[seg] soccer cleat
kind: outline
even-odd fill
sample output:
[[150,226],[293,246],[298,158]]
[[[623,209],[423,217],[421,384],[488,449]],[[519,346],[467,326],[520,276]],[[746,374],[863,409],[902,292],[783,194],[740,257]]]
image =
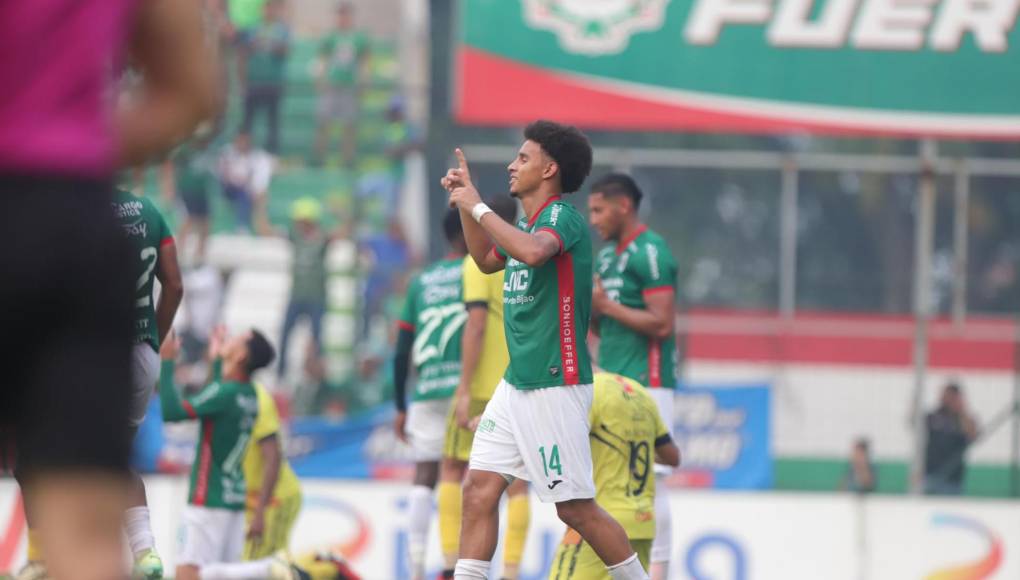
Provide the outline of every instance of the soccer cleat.
[[270,573],[267,580],[310,580],[311,578],[309,574],[297,566],[290,563],[288,558],[285,552],[281,551],[273,556],[270,566]]
[[164,568],[162,560],[154,550],[148,550],[136,559],[134,569],[133,578],[140,580],[163,580]]
[[40,562],[29,562],[14,576],[14,580],[49,580],[49,575],[44,563]]

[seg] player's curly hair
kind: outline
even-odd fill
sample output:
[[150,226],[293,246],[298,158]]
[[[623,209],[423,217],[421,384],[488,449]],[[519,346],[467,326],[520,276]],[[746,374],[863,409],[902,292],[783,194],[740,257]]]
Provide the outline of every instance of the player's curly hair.
[[527,126],[524,131],[524,138],[538,143],[545,152],[556,162],[559,167],[561,189],[563,193],[572,193],[579,190],[591,170],[593,162],[592,148],[587,136],[574,126],[564,125],[549,120],[538,120]]

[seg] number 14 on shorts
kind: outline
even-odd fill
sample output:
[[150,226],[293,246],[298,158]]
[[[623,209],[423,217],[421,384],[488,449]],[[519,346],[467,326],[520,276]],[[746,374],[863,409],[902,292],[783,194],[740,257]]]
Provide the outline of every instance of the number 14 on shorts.
[[[550,475],[550,471],[555,471],[557,475],[562,476],[562,469],[558,445],[554,444],[547,455],[545,446],[540,446],[538,450],[541,456],[544,472],[547,479]],[[550,489],[554,488],[561,480],[556,480],[550,485]]]

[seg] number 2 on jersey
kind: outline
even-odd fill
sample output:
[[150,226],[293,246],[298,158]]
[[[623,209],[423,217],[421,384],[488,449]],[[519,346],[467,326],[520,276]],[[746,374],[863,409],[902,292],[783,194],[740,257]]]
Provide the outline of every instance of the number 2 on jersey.
[[[154,247],[146,247],[141,250],[140,257],[145,269],[136,281],[136,291],[142,291],[151,278],[152,273],[156,265],[158,257],[158,250]],[[136,299],[136,307],[148,307],[151,303],[151,296],[147,294]]]

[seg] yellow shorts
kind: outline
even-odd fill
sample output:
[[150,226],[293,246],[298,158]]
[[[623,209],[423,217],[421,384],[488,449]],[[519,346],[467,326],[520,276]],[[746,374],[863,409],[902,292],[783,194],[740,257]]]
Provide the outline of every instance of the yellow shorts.
[[[257,541],[245,539],[244,560],[250,561],[257,560],[270,556],[277,552],[288,548],[291,533],[301,508],[302,498],[300,492],[283,498],[274,498],[267,508],[265,516],[265,528],[262,538]],[[253,514],[251,510],[246,510],[246,521],[249,525]]]
[[[451,403],[447,418],[447,425],[443,453],[444,457],[453,458],[465,462],[469,460],[475,432],[462,428],[457,425],[455,414],[455,405]],[[469,406],[469,414],[473,417],[480,415],[484,412],[488,400],[471,399]]]
[[[547,580],[610,580],[610,576],[605,564],[599,558],[589,544],[583,541],[577,532],[568,528],[560,545],[553,559],[551,568]],[[653,539],[637,540],[631,539],[630,543],[645,570],[649,569],[649,558]]]

